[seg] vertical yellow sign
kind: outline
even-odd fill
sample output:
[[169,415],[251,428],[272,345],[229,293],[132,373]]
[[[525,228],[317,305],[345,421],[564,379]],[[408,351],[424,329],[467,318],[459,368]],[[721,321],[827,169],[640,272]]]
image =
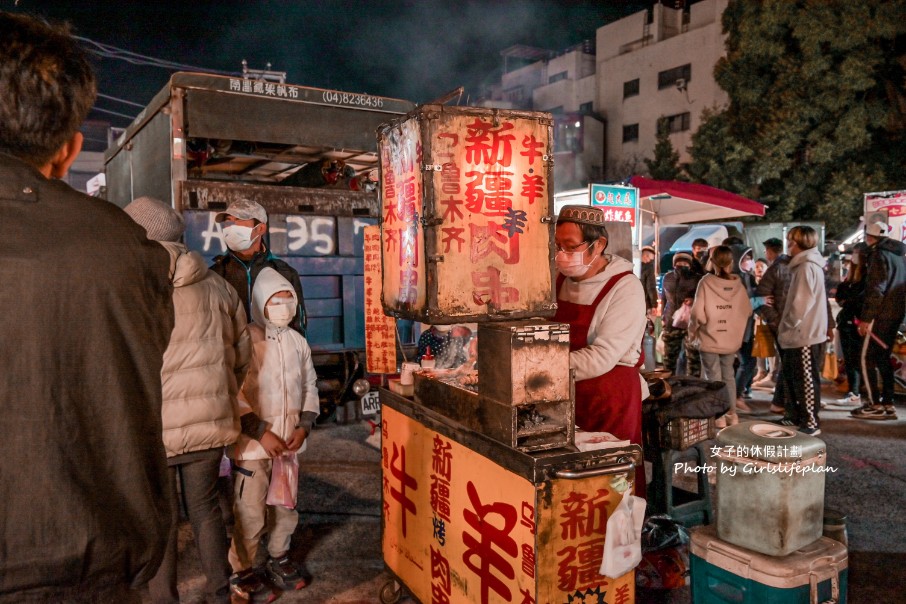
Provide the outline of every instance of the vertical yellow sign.
[[395,335],[396,323],[394,318],[385,315],[381,302],[382,277],[381,262],[381,246],[380,227],[375,225],[364,226],[364,288],[366,368],[369,373],[396,373],[396,350]]

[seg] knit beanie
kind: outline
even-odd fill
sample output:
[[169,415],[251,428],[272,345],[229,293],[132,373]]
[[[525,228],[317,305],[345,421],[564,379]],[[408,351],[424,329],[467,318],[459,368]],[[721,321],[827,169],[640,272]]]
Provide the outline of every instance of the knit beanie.
[[124,208],[125,212],[138,224],[145,228],[149,240],[162,241],[174,242],[179,241],[185,230],[184,220],[181,215],[166,203],[151,197],[144,196],[135,199]]

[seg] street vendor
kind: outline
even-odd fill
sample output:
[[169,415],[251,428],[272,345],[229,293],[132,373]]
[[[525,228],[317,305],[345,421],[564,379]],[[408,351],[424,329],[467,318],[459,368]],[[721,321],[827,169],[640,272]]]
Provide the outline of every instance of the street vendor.
[[[646,324],[646,308],[644,291],[640,280],[634,275],[632,263],[618,256],[606,253],[608,239],[603,210],[592,206],[568,205],[561,208],[556,228],[556,264],[560,274],[557,279],[557,311],[553,319],[570,325],[570,365],[575,371],[576,423],[581,430],[610,433],[620,439],[641,445],[642,400],[647,397],[647,387],[638,370],[643,365],[642,340]],[[637,489],[644,489],[644,480],[640,480]]]

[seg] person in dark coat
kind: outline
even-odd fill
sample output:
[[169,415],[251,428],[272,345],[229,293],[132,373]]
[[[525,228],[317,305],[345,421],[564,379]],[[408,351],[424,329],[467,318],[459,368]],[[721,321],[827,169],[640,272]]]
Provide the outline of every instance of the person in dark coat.
[[[879,221],[868,225],[865,230],[865,238],[869,248],[864,300],[859,318],[858,332],[864,339],[861,360],[868,400],[862,407],[851,412],[853,416],[860,419],[893,420],[897,419],[894,407],[894,370],[890,363],[891,350],[906,313],[906,246],[902,242],[889,238],[890,228],[886,223]],[[879,389],[876,376],[880,376],[881,384]]]
[[641,267],[640,278],[645,292],[646,308],[649,311],[656,308],[658,296],[657,292],[655,268],[655,259],[656,255],[655,250],[652,246],[644,246],[641,250]]
[[665,350],[664,359],[664,366],[667,371],[676,372],[681,349],[685,352],[686,363],[679,375],[683,374],[696,376],[700,375],[700,356],[697,350],[691,347],[687,339],[687,326],[673,326],[673,314],[684,305],[691,307],[695,296],[695,292],[702,275],[694,268],[697,264],[691,253],[682,251],[676,253],[673,258],[674,269],[665,274],[662,285],[663,330],[662,335]]
[[264,208],[256,202],[249,200],[238,200],[230,203],[226,210],[218,213],[215,217],[215,222],[221,223],[228,252],[214,258],[211,269],[229,282],[236,290],[243,302],[247,316],[251,316],[250,302],[252,289],[258,274],[265,267],[271,267],[292,284],[300,306],[290,327],[304,336],[306,332],[307,318],[301,280],[297,271],[291,266],[271,253],[264,241],[267,230],[268,217]]
[[780,353],[777,341],[779,325],[791,279],[789,268],[790,256],[783,253],[783,242],[777,238],[769,238],[763,242],[766,259],[770,264],[756,288],[755,295],[761,300],[771,300],[770,304],[754,303],[755,311],[767,326],[773,338],[777,354],[772,365],[771,373],[763,379],[752,384],[753,389],[773,391],[771,412],[782,413],[785,408],[785,395],[782,387]]
[[861,375],[861,355],[863,339],[859,334],[857,322],[863,306],[865,287],[865,269],[868,247],[865,243],[858,243],[853,248],[846,276],[836,289],[835,299],[840,308],[837,318],[837,327],[840,338],[841,348],[848,388],[847,395],[838,400],[839,404],[849,405],[861,403],[861,391],[865,388]]
[[167,252],[115,205],[77,192],[61,180],[80,151],[83,138],[78,129],[95,100],[96,82],[88,55],[64,27],[52,26],[25,15],[0,12],[0,211],[4,233],[0,245],[0,304],[4,314],[0,336],[0,422],[4,447],[0,462],[0,544],[0,603],[141,602],[136,588],[150,580],[160,564],[170,525],[166,456],[161,436],[162,361],[174,323]]

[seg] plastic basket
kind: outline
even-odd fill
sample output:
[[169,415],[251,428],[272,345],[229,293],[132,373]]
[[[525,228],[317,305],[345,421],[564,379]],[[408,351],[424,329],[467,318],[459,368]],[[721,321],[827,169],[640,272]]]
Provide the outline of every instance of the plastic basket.
[[660,429],[660,445],[664,448],[676,450],[684,450],[700,442],[714,438],[716,434],[715,422],[714,418],[675,418]]

